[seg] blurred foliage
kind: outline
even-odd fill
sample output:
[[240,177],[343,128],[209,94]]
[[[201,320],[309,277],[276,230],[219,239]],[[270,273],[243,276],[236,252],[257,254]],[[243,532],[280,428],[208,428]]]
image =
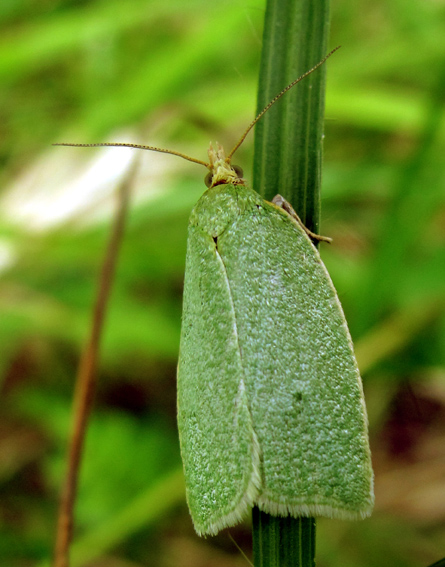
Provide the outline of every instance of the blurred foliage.
[[[227,0],[213,5],[203,1],[111,0],[7,0],[0,4],[0,154],[1,168],[0,269],[2,411],[0,419],[0,567],[27,567],[51,557],[57,501],[69,428],[73,383],[80,350],[88,333],[95,288],[113,208],[112,190],[120,177],[109,172],[126,150],[98,151],[49,147],[53,141],[121,141],[137,139],[204,159],[210,138],[232,145],[254,113],[264,2]],[[445,513],[445,227],[444,108],[445,4],[434,0],[339,0],[332,5],[331,46],[344,46],[328,63],[325,154],[321,232],[334,237],[334,246],[322,248],[322,255],[339,292],[363,368],[376,476],[376,510],[371,519],[358,523],[321,521],[317,542],[319,566],[425,566],[443,556]],[[86,450],[78,503],[73,565],[142,566],[233,566],[246,564],[226,532],[201,542],[194,534],[184,500],[175,419],[175,374],[179,335],[187,216],[202,190],[205,171],[173,157],[146,153],[112,295],[101,357],[100,384]],[[252,139],[241,148],[237,159],[249,179]],[[244,550],[250,549],[248,530],[242,526],[230,532]],[[73,208],[56,220],[62,206]],[[110,155],[106,168],[94,169]],[[101,178],[91,182],[93,168]]]

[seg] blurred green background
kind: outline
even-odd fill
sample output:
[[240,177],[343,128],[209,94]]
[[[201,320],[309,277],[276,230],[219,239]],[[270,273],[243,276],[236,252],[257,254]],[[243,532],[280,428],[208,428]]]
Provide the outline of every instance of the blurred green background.
[[[2,391],[0,425],[0,567],[42,566],[52,552],[58,495],[63,473],[76,364],[88,333],[97,280],[114,206],[114,190],[133,156],[130,150],[52,148],[51,142],[133,141],[171,148],[204,160],[210,139],[232,146],[254,114],[265,1],[148,0],[4,0],[0,5],[0,158],[1,162],[0,253],[0,362]],[[331,46],[343,46],[328,62],[321,232],[334,238],[334,245],[320,249],[344,305],[364,381],[376,478],[376,510],[365,522],[318,521],[318,566],[425,566],[445,555],[445,169],[444,165],[445,3],[433,0],[333,0]],[[170,156],[145,152],[142,159],[103,339],[98,392],[81,475],[73,565],[218,567],[247,565],[230,536],[250,555],[249,524],[204,540],[195,536],[184,500],[175,418],[175,379],[188,213],[203,190],[204,168]],[[236,161],[250,178],[253,135],[238,152]]]

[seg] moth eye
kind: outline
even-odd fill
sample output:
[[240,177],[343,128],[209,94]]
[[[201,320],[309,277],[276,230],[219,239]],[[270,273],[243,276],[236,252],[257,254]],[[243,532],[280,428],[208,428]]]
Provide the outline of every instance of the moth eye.
[[205,185],[210,188],[212,183],[213,175],[213,174],[214,173],[210,172],[205,176],[204,181]]
[[232,168],[238,176],[240,178],[244,177],[243,176],[243,172],[242,168],[236,165],[232,165]]

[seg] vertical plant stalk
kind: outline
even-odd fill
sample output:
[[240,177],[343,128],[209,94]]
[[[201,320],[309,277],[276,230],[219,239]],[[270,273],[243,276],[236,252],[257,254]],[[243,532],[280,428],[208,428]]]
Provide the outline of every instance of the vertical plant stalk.
[[70,562],[69,553],[73,530],[74,520],[74,505],[76,497],[82,452],[97,381],[96,370],[101,336],[120,246],[122,241],[129,202],[130,189],[133,182],[139,160],[134,160],[130,169],[119,187],[117,208],[99,280],[96,300],[93,313],[90,335],[79,365],[76,381],[73,406],[73,420],[71,436],[67,459],[67,471],[60,501],[56,533],[56,539],[54,557],[54,567],[69,567]]
[[[278,192],[291,203],[301,219],[310,230],[317,233],[319,220],[324,102],[326,66],[322,66],[283,97],[281,101],[272,107],[255,128],[255,146],[253,176],[253,186],[265,199],[272,199]],[[329,0],[268,0],[263,35],[263,47],[259,81],[257,112],[261,110],[273,97],[296,78],[311,68],[327,54],[329,23]]]
[[[326,68],[322,66],[283,97],[281,101],[274,105],[256,126],[253,177],[253,188],[269,201],[278,193],[291,203],[307,228],[317,233],[319,222],[325,80]],[[329,0],[268,0],[265,18],[258,96],[257,113],[279,92],[296,78],[311,68],[326,55],[329,29]],[[253,508],[253,543],[255,567],[313,567],[315,563],[315,518],[274,517]]]
[[253,544],[254,566],[259,567],[281,566],[285,567],[314,565],[316,525],[314,518],[308,517],[295,518],[289,517],[276,517],[266,514],[255,507],[252,512],[253,528]]

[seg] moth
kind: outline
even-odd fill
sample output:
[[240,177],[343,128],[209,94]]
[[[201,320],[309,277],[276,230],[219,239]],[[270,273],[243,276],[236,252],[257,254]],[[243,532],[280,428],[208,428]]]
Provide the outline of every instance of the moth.
[[319,516],[347,519],[364,518],[371,513],[373,505],[373,478],[362,384],[344,314],[334,287],[312,239],[325,239],[307,231],[290,205],[279,196],[269,203],[246,184],[240,169],[231,163],[233,155],[255,124],[283,94],[325,62],[333,52],[279,93],[253,121],[227,157],[221,145],[210,149],[208,163],[171,150],[126,143],[80,144],[59,144],[82,146],[123,146],[170,153],[203,165],[209,170],[206,179],[208,187],[191,212],[189,223],[178,375],[178,424],[188,504],[196,532],[201,535],[213,534],[242,520],[253,505],[272,515]]

